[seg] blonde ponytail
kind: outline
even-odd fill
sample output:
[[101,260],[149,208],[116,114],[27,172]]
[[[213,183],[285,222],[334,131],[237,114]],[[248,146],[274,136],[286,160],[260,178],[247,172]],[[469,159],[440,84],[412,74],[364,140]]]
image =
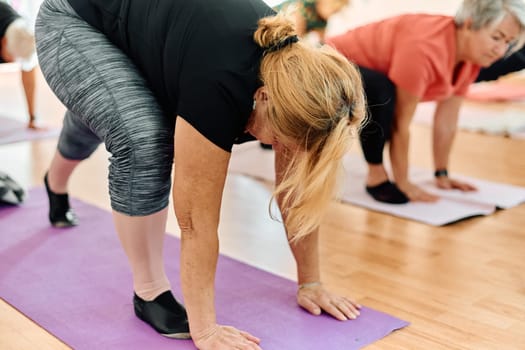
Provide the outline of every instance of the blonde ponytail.
[[[342,158],[357,135],[365,113],[364,97],[360,75],[357,69],[342,56],[330,47],[315,48],[300,42],[286,44],[274,51],[266,52],[263,56],[260,68],[260,78],[268,92],[270,104],[268,115],[268,121],[277,138],[281,143],[298,145],[298,151],[289,150],[290,158],[282,179],[274,191],[274,198],[278,198],[290,239],[298,239],[313,231],[319,225],[326,210],[336,191],[342,168]],[[257,44],[265,48],[275,46],[296,34],[292,22],[283,15],[279,15],[262,19],[253,37]]]

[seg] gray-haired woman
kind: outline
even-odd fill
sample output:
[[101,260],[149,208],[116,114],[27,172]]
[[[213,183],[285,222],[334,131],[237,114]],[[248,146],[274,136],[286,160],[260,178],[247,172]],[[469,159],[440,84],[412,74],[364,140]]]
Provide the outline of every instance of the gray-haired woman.
[[[397,204],[413,201],[434,201],[438,198],[410,182],[408,164],[410,130],[409,126],[419,101],[438,101],[434,117],[433,149],[436,183],[440,188],[468,191],[476,189],[471,185],[448,176],[449,156],[455,134],[458,115],[463,97],[469,86],[477,77],[481,67],[488,67],[510,51],[522,47],[525,36],[525,2],[521,0],[464,0],[455,17],[427,14],[406,14],[363,26],[327,40],[350,60],[359,65],[363,77],[371,119],[361,134],[361,143],[368,166],[366,189],[371,196],[378,201]],[[394,180],[391,182],[383,164],[383,151],[385,143],[390,138],[390,156]]]

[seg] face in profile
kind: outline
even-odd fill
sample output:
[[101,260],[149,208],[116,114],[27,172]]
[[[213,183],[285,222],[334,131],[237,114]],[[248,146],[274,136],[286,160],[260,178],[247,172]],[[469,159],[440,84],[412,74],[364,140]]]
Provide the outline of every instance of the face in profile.
[[298,148],[295,142],[280,140],[275,131],[271,127],[268,121],[269,115],[268,111],[269,105],[269,100],[264,90],[263,93],[257,94],[256,92],[256,103],[248,122],[245,131],[249,133],[262,143],[265,144],[272,145],[273,150],[280,151],[285,149],[290,150],[297,151]]
[[469,40],[467,44],[467,51],[470,61],[483,67],[488,67],[498,60],[504,57],[510,47],[514,44],[520,33],[521,26],[514,16],[508,14],[498,23],[490,25],[477,30],[469,29],[469,24],[466,24],[469,35]]

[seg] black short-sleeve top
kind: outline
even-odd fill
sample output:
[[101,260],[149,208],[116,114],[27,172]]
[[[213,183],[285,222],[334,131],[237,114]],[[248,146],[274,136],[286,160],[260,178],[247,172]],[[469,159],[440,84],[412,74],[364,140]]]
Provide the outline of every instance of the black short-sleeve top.
[[0,2],[0,37],[4,36],[8,26],[14,21],[20,17],[16,11],[10,6],[4,2]]
[[209,140],[226,151],[230,151],[233,145],[247,140],[244,129],[251,112],[254,92],[260,86],[258,71],[263,51],[252,39],[259,19],[275,13],[261,0],[72,0],[68,0],[80,17],[107,36],[114,44],[127,54],[142,73],[167,116],[174,117],[179,114]]
[[[7,29],[10,24],[20,17],[14,9],[6,3],[0,2],[0,38],[3,38]],[[4,63],[3,59],[0,54],[0,63]],[[0,52],[1,50],[1,45],[0,47]]]

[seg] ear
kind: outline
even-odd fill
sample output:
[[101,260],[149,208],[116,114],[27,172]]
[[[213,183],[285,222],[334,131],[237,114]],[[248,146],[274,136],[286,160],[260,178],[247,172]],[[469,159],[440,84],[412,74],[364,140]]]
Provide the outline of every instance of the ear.
[[254,98],[259,102],[267,102],[268,100],[268,95],[267,90],[265,86],[260,86],[256,91],[254,95]]
[[472,27],[472,20],[473,19],[469,18],[467,19],[466,19],[462,25],[462,29],[470,30],[474,29]]

